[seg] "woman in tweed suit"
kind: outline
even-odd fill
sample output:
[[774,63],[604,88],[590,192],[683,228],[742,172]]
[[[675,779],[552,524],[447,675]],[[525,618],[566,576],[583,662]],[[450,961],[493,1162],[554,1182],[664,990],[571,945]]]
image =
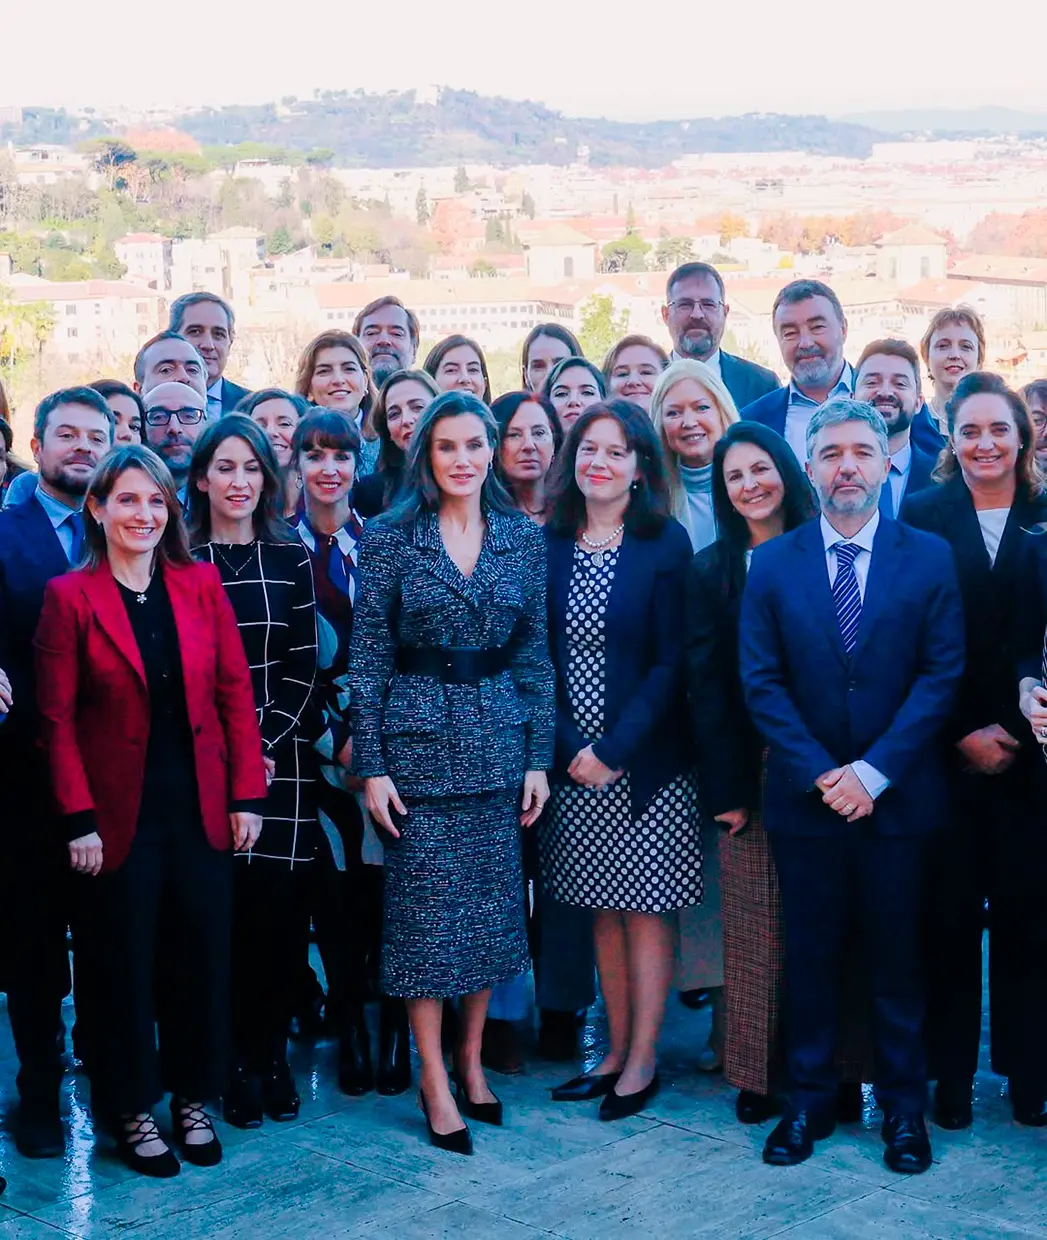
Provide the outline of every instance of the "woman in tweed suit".
[[233,413],[206,429],[194,449],[187,490],[190,522],[196,557],[215,564],[234,610],[250,665],[269,785],[261,837],[253,850],[238,857],[235,876],[232,969],[232,1075],[224,1100],[224,1117],[241,1129],[260,1126],[264,1112],[276,1121],[296,1118],[300,1102],[287,1060],[286,1042],[301,959],[308,953],[309,915],[306,883],[315,862],[318,834],[315,800],[317,772],[313,745],[320,723],[311,701],[317,665],[316,612],[309,556],[281,517],[283,489],[279,468],[265,431],[248,417]]
[[[525,971],[528,965],[519,828],[535,822],[549,793],[545,772],[553,760],[553,680],[546,635],[544,542],[538,526],[516,512],[492,470],[498,431],[487,407],[471,394],[450,391],[433,402],[414,431],[400,505],[367,525],[361,544],[358,596],[349,668],[354,771],[365,780],[367,806],[374,820],[388,833],[382,961],[382,989],[405,997],[422,1064],[420,1101],[434,1145],[470,1153],[471,1140],[461,1115],[500,1124],[501,1106],[488,1087],[480,1061],[481,1038],[491,987]],[[460,1036],[455,1057],[457,1108],[452,1098],[440,1046],[443,997],[460,996]]]

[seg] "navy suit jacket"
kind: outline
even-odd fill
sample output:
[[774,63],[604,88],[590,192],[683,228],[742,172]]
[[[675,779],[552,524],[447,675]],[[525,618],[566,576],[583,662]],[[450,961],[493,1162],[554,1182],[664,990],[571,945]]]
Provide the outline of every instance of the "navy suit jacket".
[[249,389],[240,386],[223,377],[221,395],[223,414],[233,412],[240,401],[249,394]]
[[740,635],[740,666],[747,705],[769,748],[763,822],[770,833],[823,836],[840,831],[843,820],[823,803],[814,781],[830,769],[863,759],[889,779],[891,785],[877,798],[871,822],[878,835],[918,835],[944,824],[946,792],[941,736],[953,708],[964,667],[964,619],[952,556],[943,540],[882,517],[873,547],[856,646],[849,656],[844,649],[830,586],[820,522],[816,519],[755,549],[743,599]]
[[43,602],[46,585],[52,578],[68,571],[69,565],[64,550],[47,514],[34,493],[30,498],[0,512],[0,665],[8,674],[12,684],[13,703],[9,718],[0,735],[5,770],[12,772],[16,749],[19,761],[34,754],[37,728],[33,639]]
[[930,486],[936,485],[932,475],[937,462],[937,457],[923,451],[914,443],[910,440],[912,453],[908,478],[903,496],[903,505],[909,497],[916,494]]
[[761,397],[780,388],[780,383],[776,374],[772,371],[740,357],[721,351],[720,357],[721,377],[739,410],[757,400]]
[[784,437],[789,400],[789,387],[785,386],[773,390],[751,403],[739,409],[743,420],[753,420],[769,427]]
[[[689,769],[691,753],[685,692],[683,606],[685,572],[693,556],[689,535],[679,523],[671,519],[656,538],[645,539],[624,535],[605,615],[605,676],[604,735],[593,746],[594,753],[607,766],[628,771],[635,818],[659,788]],[[549,635],[551,654],[556,672],[555,778],[566,783],[569,763],[586,744],[574,722],[566,688],[568,658],[566,615],[573,563],[575,539],[547,530]]]
[[922,451],[932,456],[936,460],[947,440],[940,432],[928,405],[925,401],[921,408],[912,421],[910,436],[911,442]]

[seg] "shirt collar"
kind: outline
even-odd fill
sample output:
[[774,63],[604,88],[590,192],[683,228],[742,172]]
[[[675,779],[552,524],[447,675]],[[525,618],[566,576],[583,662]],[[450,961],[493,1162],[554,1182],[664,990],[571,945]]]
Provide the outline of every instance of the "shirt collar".
[[840,534],[829,522],[823,513],[820,517],[820,525],[825,552],[829,551],[839,543],[846,542],[853,544],[866,551],[872,552],[875,535],[878,528],[880,518],[878,509],[874,509],[872,515],[865,525],[853,537],[847,538]]
[[911,442],[907,441],[904,446],[895,452],[890,454],[891,469],[903,475],[908,472],[911,464],[912,450]]
[[[845,362],[840,377],[828,394],[826,400],[839,396],[851,396],[853,392],[854,380],[853,371],[849,363]],[[790,379],[788,390],[788,402],[790,407],[798,406],[802,407],[817,408],[822,402],[817,402],[808,396]]]
[[71,507],[44,491],[42,487],[38,486],[35,493],[39,502],[47,515],[54,529],[58,529],[72,514],[81,511],[80,507]]
[[219,376],[211,385],[207,387],[207,398],[221,401],[222,396],[223,376]]

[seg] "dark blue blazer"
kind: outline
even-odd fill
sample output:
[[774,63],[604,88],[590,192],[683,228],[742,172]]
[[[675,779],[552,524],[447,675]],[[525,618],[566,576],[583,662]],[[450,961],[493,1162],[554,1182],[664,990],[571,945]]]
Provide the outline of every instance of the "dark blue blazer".
[[777,388],[740,409],[741,419],[756,421],[771,428],[784,437],[789,400],[789,388],[786,386]]
[[5,762],[14,759],[12,747],[19,746],[19,753],[32,752],[35,744],[36,717],[33,638],[41,610],[46,586],[51,579],[68,571],[69,567],[64,550],[47,514],[34,493],[29,499],[0,512],[0,665],[8,674],[12,683],[13,703],[8,723],[0,733]]
[[842,819],[823,803],[814,781],[828,770],[863,758],[891,781],[877,800],[871,823],[879,835],[922,834],[944,824],[946,790],[941,735],[953,708],[964,667],[964,621],[952,554],[943,540],[881,517],[873,548],[857,642],[850,656],[845,652],[830,587],[820,521],[814,520],[755,549],[743,599],[740,635],[740,665],[747,706],[770,748],[764,806],[766,830],[795,835],[821,835],[840,831]]
[[739,410],[752,403],[761,397],[780,388],[780,381],[774,372],[755,363],[720,350],[721,377]]
[[224,414],[232,412],[243,398],[250,394],[250,390],[240,386],[223,377],[221,393],[222,410]]
[[914,443],[910,440],[912,452],[909,475],[903,496],[903,504],[911,496],[935,484],[932,474],[937,462],[937,457],[923,451]]
[[912,421],[910,434],[911,442],[923,452],[930,455],[936,460],[947,441],[938,429],[937,423],[926,402],[925,402]]
[[[609,767],[628,771],[635,818],[659,788],[688,769],[691,757],[683,667],[684,642],[683,615],[684,576],[693,554],[688,534],[676,520],[670,520],[657,538],[643,539],[625,534],[605,614],[605,734],[593,747],[595,755]],[[547,531],[549,635],[551,654],[556,672],[555,778],[566,783],[568,765],[586,743],[574,722],[566,690],[567,664],[566,613],[573,566],[574,538]]]

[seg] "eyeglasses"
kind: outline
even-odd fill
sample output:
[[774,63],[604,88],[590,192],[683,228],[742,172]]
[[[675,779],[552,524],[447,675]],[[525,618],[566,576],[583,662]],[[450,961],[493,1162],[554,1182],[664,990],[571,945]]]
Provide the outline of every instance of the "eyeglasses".
[[181,425],[192,425],[200,423],[205,418],[205,412],[199,408],[191,407],[185,407],[174,410],[157,407],[146,411],[145,417],[147,425],[154,426],[167,426],[175,416]]
[[705,298],[698,300],[691,298],[682,298],[668,303],[670,310],[679,315],[685,317],[690,316],[697,306],[704,314],[709,315],[713,314],[724,305],[724,301]]

